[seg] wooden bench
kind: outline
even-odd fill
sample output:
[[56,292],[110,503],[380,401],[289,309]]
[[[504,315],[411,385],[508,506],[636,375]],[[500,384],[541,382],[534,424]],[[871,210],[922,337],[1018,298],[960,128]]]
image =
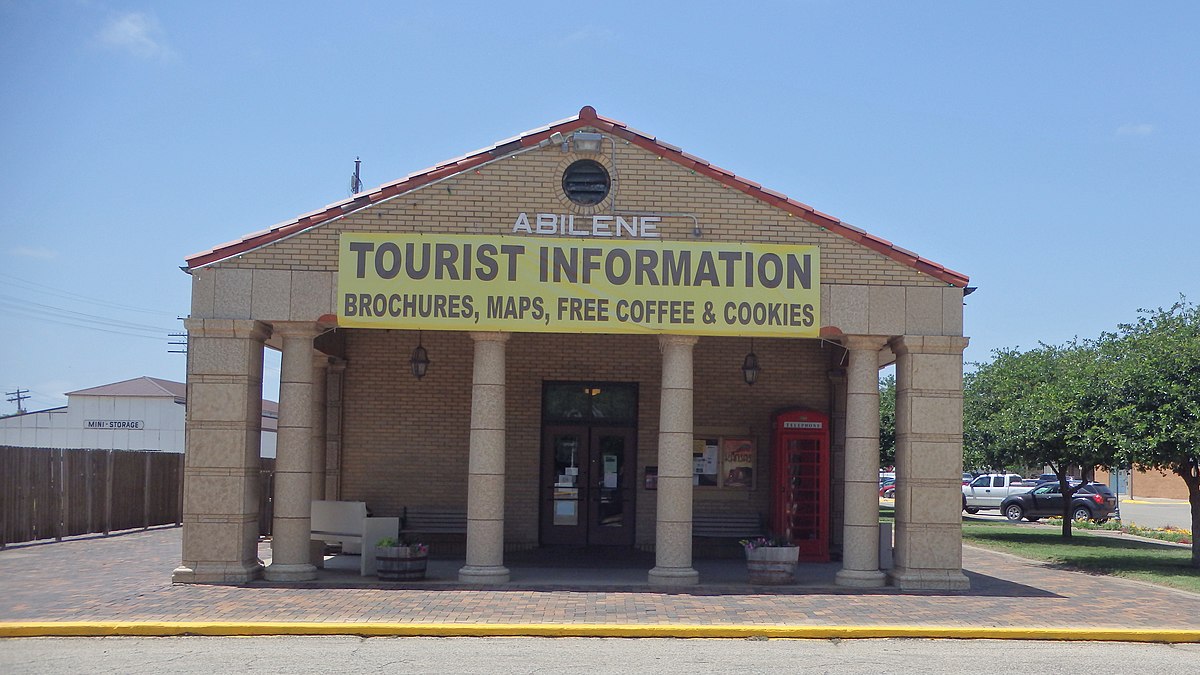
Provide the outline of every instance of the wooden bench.
[[401,520],[401,530],[403,535],[458,534],[465,534],[467,530],[467,517],[465,509],[442,507],[415,506],[404,508]]
[[765,532],[761,515],[757,513],[739,512],[712,512],[710,513],[694,513],[692,523],[692,537],[742,539],[764,536]]

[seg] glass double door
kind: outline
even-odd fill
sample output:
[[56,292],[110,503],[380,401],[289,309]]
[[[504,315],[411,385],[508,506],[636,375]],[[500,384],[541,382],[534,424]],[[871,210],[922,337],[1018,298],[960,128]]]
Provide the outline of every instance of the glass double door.
[[633,428],[578,425],[544,426],[541,480],[541,544],[547,545],[587,546],[594,545],[632,546],[634,521],[635,436]]

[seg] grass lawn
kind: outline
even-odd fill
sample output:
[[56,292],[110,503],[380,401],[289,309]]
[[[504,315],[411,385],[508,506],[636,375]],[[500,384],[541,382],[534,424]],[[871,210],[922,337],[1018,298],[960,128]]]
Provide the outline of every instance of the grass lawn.
[[1107,537],[1083,531],[1073,531],[1071,540],[1062,539],[1061,530],[996,522],[967,522],[963,523],[963,543],[1005,552],[1031,559],[1049,562],[1066,569],[1124,577],[1200,593],[1200,569],[1190,567],[1191,549],[1136,540]]

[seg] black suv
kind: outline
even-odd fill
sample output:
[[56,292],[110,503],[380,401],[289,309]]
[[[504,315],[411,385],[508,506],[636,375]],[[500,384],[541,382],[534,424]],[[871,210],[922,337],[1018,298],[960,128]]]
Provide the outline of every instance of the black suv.
[[[1063,498],[1058,481],[1040,485],[1028,492],[1011,496],[1002,501],[1000,509],[1009,521],[1018,521],[1023,518],[1032,522],[1044,517],[1062,514]],[[1077,488],[1072,498],[1070,514],[1073,520],[1088,519],[1102,523],[1107,521],[1117,509],[1117,499],[1107,485],[1100,483],[1088,483]]]

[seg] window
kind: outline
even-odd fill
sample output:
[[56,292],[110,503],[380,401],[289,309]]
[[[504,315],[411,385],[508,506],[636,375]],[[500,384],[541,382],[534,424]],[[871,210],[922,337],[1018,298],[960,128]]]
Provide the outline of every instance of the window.
[[[693,485],[697,487],[712,487],[751,490],[755,487],[757,448],[755,439],[748,436],[732,436],[707,435],[693,438]],[[818,457],[808,448],[802,448],[797,444],[792,444],[796,447],[789,447],[789,466],[784,470],[789,471],[795,480],[810,483],[807,473],[816,472]]]
[[565,194],[573,203],[585,206],[598,204],[607,197],[610,187],[610,177],[604,166],[593,160],[584,159],[571,163],[564,172],[562,180],[562,186]]
[[606,423],[635,425],[637,414],[637,390],[635,384],[623,383],[564,383],[556,382],[544,384],[543,412],[545,421],[564,423]]

